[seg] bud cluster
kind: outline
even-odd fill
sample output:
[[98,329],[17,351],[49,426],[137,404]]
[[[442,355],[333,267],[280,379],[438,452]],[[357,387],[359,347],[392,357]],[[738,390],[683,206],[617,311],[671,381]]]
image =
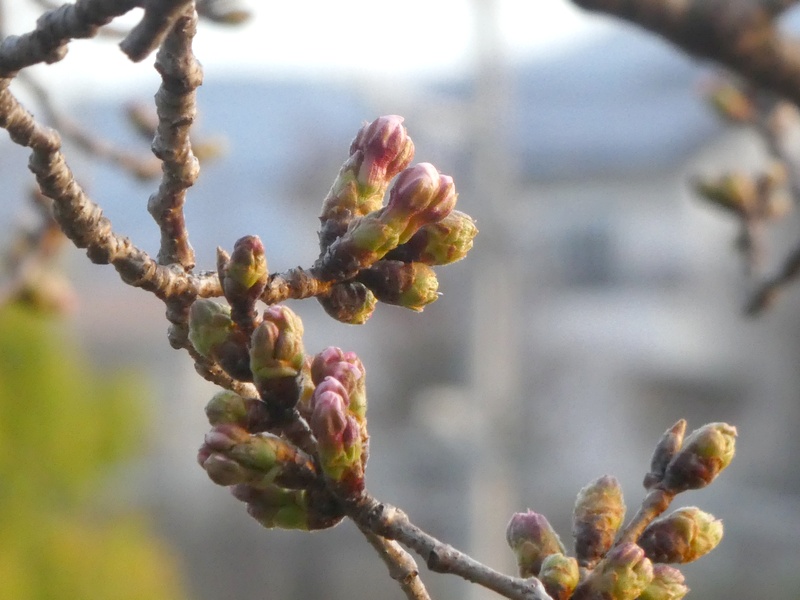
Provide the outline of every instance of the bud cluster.
[[[260,316],[247,320],[253,327],[249,338],[244,331],[244,323],[233,321],[230,308],[211,300],[197,300],[190,310],[189,337],[197,353],[214,360],[236,380],[253,382],[259,397],[248,398],[232,391],[221,391],[214,395],[206,407],[206,414],[212,427],[198,453],[198,461],[215,483],[231,487],[234,495],[248,504],[248,511],[265,526],[304,529],[331,527],[341,519],[340,509],[332,497],[322,492],[328,485],[340,499],[356,497],[363,490],[368,451],[365,374],[364,366],[356,354],[331,347],[313,356],[306,355],[303,343],[303,324],[299,317],[285,305],[268,306]],[[286,426],[304,420],[310,425],[309,445],[301,449],[285,431]],[[238,290],[249,291],[248,278],[236,279],[245,282]]]
[[[506,531],[507,542],[515,555],[520,577],[538,577],[553,600],[677,600],[684,597],[689,591],[679,570],[665,563],[683,564],[697,559],[713,550],[721,540],[723,532],[721,521],[695,507],[681,508],[666,516],[658,516],[669,506],[646,500],[627,528],[623,529],[625,506],[620,485],[614,477],[602,476],[579,491],[573,513],[573,535],[575,543],[575,558],[568,556],[558,535],[544,516],[529,510],[512,516]],[[663,435],[656,448],[644,486],[651,493],[671,500],[678,492],[707,486],[730,462],[734,454],[735,428],[723,423],[712,423],[696,430],[683,439],[686,421],[680,421]]]
[[[328,314],[344,323],[361,324],[370,317],[377,301],[402,306],[417,311],[437,299],[438,281],[432,266],[448,264],[464,258],[478,230],[470,216],[454,210],[457,196],[452,179],[426,162],[409,166],[415,149],[403,126],[401,116],[384,116],[362,127],[351,146],[351,155],[342,167],[321,209],[320,255],[314,270],[323,280],[335,282],[329,292],[317,298]],[[383,200],[391,180],[396,177],[385,206]]]

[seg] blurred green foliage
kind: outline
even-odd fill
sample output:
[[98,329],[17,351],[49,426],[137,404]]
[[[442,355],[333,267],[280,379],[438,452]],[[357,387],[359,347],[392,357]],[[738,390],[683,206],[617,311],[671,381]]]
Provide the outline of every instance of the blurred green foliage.
[[141,401],[141,385],[131,376],[101,376],[91,370],[76,347],[53,321],[19,307],[7,306],[0,309],[0,599],[29,600],[64,599],[95,600],[175,599],[185,597],[176,559],[148,527],[146,519],[115,497],[109,479],[124,477],[124,460],[134,458],[141,445],[148,404]]

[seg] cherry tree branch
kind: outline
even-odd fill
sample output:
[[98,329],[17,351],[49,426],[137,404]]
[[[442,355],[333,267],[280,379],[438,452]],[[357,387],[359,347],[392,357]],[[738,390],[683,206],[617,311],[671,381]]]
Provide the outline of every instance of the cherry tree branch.
[[718,62],[756,84],[800,105],[800,43],[780,32],[774,18],[797,1],[773,0],[766,2],[743,0],[573,0],[579,7],[604,13],[627,20],[663,37],[690,54]]
[[523,579],[506,575],[492,569],[451,546],[440,541],[413,524],[405,513],[393,506],[381,503],[365,493],[358,501],[346,507],[346,514],[357,523],[360,528],[366,529],[388,539],[398,541],[412,550],[422,558],[431,571],[456,575],[466,580],[484,587],[512,600],[552,600],[539,580],[533,577]]
[[359,525],[359,529],[378,554],[387,567],[391,578],[397,582],[409,600],[430,600],[430,597],[419,575],[417,566],[414,560],[397,542],[386,539]]

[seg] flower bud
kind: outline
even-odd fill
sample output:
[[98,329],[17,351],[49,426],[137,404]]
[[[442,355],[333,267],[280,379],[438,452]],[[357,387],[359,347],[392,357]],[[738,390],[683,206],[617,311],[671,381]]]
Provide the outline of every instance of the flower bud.
[[238,239],[234,246],[233,253],[228,257],[218,248],[218,267],[220,282],[226,299],[233,305],[244,302],[255,303],[266,287],[268,276],[268,269],[263,244],[257,236],[246,236]]
[[429,163],[420,163],[403,171],[398,177],[390,192],[388,203],[381,216],[382,223],[390,224],[399,234],[399,243],[406,243],[417,230],[425,224],[439,222],[453,210],[457,197],[452,178],[441,174]]
[[237,328],[231,317],[230,307],[218,303],[210,299],[198,299],[192,305],[189,312],[189,330],[188,337],[197,352],[209,359],[216,360],[227,373],[236,379],[243,381],[249,381],[253,379],[250,369],[246,335]]
[[198,452],[198,461],[217,484],[226,485],[245,483],[261,485],[274,482],[285,487],[303,487],[315,478],[315,469],[312,458],[282,438],[268,433],[250,434],[241,427],[231,424],[222,424],[216,426],[206,434],[203,445]]
[[271,485],[255,487],[241,484],[233,487],[231,491],[236,498],[246,503],[248,513],[266,528],[276,528],[300,530],[309,530],[308,505],[306,492],[302,490],[287,490]]
[[681,449],[672,459],[666,467],[663,482],[665,488],[674,493],[705,487],[715,479],[723,469],[729,465],[735,453],[736,428],[725,423],[710,423],[692,432],[686,439]]
[[579,581],[580,576],[578,564],[575,558],[566,556],[560,553],[556,553],[548,556],[542,562],[538,577],[553,600],[568,600],[571,596]]
[[723,525],[721,521],[695,507],[686,507],[677,510],[667,516],[654,520],[644,531],[639,539],[639,544],[652,561],[662,563],[687,563],[697,559],[714,549],[723,537]]
[[223,390],[216,393],[207,404],[205,408],[205,412],[209,422],[212,426],[226,423],[238,425],[244,427],[247,421],[248,409],[244,398],[232,391],[227,390]]
[[341,384],[347,394],[348,400],[348,412],[354,416],[359,422],[365,421],[365,417],[367,403],[366,398],[366,373],[362,362],[354,352],[345,352],[337,347],[329,347],[313,357],[310,367],[311,378],[316,385],[322,385],[325,379],[329,377]]
[[342,323],[359,325],[365,323],[371,316],[374,311],[377,301],[373,293],[361,283],[354,281],[335,284],[326,295],[317,296],[317,299],[327,314]]
[[649,489],[656,484],[661,482],[665,473],[667,465],[682,447],[687,423],[684,419],[680,419],[678,422],[665,432],[657,444],[651,459],[650,472],[645,476],[644,487]]
[[432,268],[423,263],[406,263],[399,261],[381,260],[359,273],[358,280],[368,287],[379,301],[389,304],[401,306],[420,313],[426,305],[438,300],[438,280]]
[[263,320],[254,331],[251,339],[250,358],[250,368],[253,374],[253,380],[263,400],[271,407],[291,408],[297,403],[300,392],[300,377],[305,357],[302,338],[303,334],[303,324],[299,317],[286,306],[277,305],[268,307],[264,312]]
[[591,565],[598,561],[612,546],[617,532],[624,519],[626,509],[619,483],[613,476],[603,476],[581,489],[576,500],[573,517],[573,533],[577,558],[582,566]]
[[520,576],[524,578],[538,575],[543,562],[546,557],[555,554],[564,554],[565,550],[558,535],[543,515],[529,510],[523,513],[515,513],[508,524],[506,534],[507,543],[516,555]]
[[639,597],[653,579],[653,567],[651,562],[640,547],[632,543],[625,543],[611,549],[605,557],[576,589],[571,600],[597,600],[602,599],[625,600],[634,600]]
[[758,206],[759,194],[755,179],[749,175],[742,173],[735,172],[723,175],[715,180],[707,179],[699,179],[695,181],[695,189],[703,198],[716,205],[742,216],[747,216],[753,213]]
[[677,569],[665,564],[653,564],[653,580],[639,597],[639,600],[679,600],[687,594],[689,589],[685,584],[684,575]]
[[348,401],[346,391],[340,383],[328,377],[316,388],[312,401],[312,413],[309,424],[318,442],[320,463],[325,474],[332,481],[341,484],[340,489],[349,494],[362,491],[364,475],[362,457],[363,446],[358,422],[347,410]]
[[408,166],[414,154],[414,146],[402,124],[402,117],[391,115],[380,117],[371,123],[365,124],[357,134],[350,147],[350,157],[342,167],[323,204],[321,215],[320,247],[323,251],[338,237],[343,234],[351,220],[380,209],[389,183],[397,174]]
[[404,244],[387,253],[386,258],[392,260],[399,260],[405,262],[419,262],[431,265],[445,265],[461,260],[473,246],[473,240],[478,231],[474,221],[470,216],[454,209],[451,213],[438,222],[424,225]]
[[738,87],[726,81],[720,81],[712,87],[708,96],[709,102],[719,116],[733,123],[748,123],[753,121],[756,117],[758,112],[752,97],[751,97]]
[[[414,151],[413,143],[407,134],[406,128],[402,124],[405,119],[396,115],[389,115],[380,117],[362,127],[353,141],[350,148],[351,156],[359,151],[363,153],[363,160],[358,170],[357,178],[360,184],[368,190],[373,189],[380,189],[385,193],[385,184],[407,167],[413,157]],[[370,207],[361,214],[373,211],[380,207],[380,203],[375,207]]]

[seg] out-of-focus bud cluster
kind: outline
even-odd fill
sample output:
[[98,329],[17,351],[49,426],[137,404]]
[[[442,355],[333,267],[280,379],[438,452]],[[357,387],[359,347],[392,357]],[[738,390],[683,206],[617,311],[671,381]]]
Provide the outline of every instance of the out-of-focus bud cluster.
[[695,189],[703,199],[736,215],[741,219],[750,219],[762,221],[776,220],[785,216],[792,209],[792,201],[787,189],[787,174],[784,165],[775,161],[766,172],[754,175],[736,171],[727,173],[715,178],[696,178]]
[[[194,302],[189,313],[189,339],[198,353],[217,362],[233,379],[253,383],[258,397],[245,397],[232,391],[217,392],[205,408],[211,428],[198,454],[198,461],[215,483],[231,487],[235,496],[248,504],[248,512],[265,526],[312,530],[337,524],[343,515],[336,498],[355,498],[363,491],[369,436],[367,431],[365,369],[357,355],[331,347],[313,356],[305,355],[302,320],[285,305],[268,306],[259,316],[252,309],[266,278],[266,262],[260,258],[260,242],[247,237],[238,243],[232,255],[221,259],[220,277],[225,295],[232,306],[240,302],[240,319],[233,319],[231,307],[206,298]],[[301,449],[283,428],[304,419],[310,427]]]
[[[724,535],[721,521],[695,507],[681,508],[666,516],[661,516],[677,492],[706,486],[729,464],[734,454],[736,429],[724,423],[712,423],[695,430],[684,439],[686,422],[681,420],[665,432],[656,447],[645,483],[649,494],[627,528],[623,528],[625,505],[619,481],[610,476],[602,476],[579,491],[573,514],[573,535],[575,543],[575,558],[568,556],[557,534],[544,516],[529,510],[512,516],[506,531],[507,542],[516,556],[520,577],[538,577],[553,600],[680,600],[689,590],[680,571],[667,563],[683,564],[697,559],[713,550]],[[666,502],[653,501],[654,493],[656,498],[667,498]]]
[[[438,282],[432,266],[448,264],[464,258],[478,230],[470,216],[454,210],[457,196],[452,178],[439,172],[427,162],[409,166],[414,154],[414,146],[406,131],[401,116],[382,116],[361,128],[351,145],[349,158],[342,167],[323,204],[320,220],[320,256],[315,266],[316,273],[324,280],[336,282],[327,295],[317,297],[327,313],[343,323],[360,324],[370,317],[377,301],[401,306],[418,311],[438,297]],[[383,201],[390,183],[396,177],[385,206]]]
[[758,108],[752,91],[727,79],[719,78],[708,87],[707,98],[710,105],[720,117],[729,122],[737,124],[748,124],[754,122],[758,115]]

